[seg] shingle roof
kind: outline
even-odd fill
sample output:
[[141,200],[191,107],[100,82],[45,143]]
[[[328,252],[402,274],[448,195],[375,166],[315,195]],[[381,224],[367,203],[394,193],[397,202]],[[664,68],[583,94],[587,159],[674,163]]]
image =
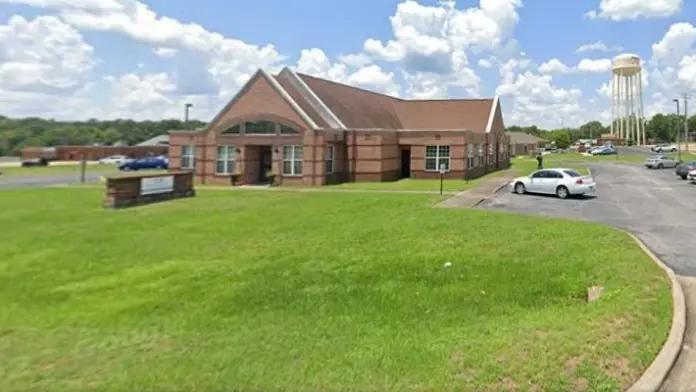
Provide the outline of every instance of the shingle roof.
[[301,94],[297,89],[295,89],[290,81],[284,78],[277,76],[270,76],[275,78],[282,87],[306,114],[320,127],[328,127],[328,124],[326,122]]
[[491,99],[416,100],[405,100],[350,86],[298,73],[298,75],[348,128],[362,129],[465,129],[485,133],[491,110],[495,101]]
[[510,140],[511,144],[534,144],[547,141],[548,140],[533,135],[522,132],[506,132],[506,134],[510,136]]

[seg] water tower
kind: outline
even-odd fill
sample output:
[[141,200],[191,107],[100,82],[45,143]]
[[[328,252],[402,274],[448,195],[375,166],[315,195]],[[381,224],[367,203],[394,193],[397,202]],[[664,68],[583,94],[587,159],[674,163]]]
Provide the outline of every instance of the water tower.
[[635,145],[646,145],[645,124],[643,109],[642,86],[642,70],[640,57],[634,54],[623,54],[615,57],[613,61],[612,76],[612,113],[611,134],[619,139],[632,140]]

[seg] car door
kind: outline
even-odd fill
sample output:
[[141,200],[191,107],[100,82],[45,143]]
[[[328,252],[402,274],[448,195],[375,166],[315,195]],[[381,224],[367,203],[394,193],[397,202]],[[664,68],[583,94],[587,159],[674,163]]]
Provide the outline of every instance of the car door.
[[536,193],[546,193],[544,190],[545,184],[544,180],[547,180],[548,171],[544,170],[541,170],[534,173],[530,176],[530,186],[529,192]]

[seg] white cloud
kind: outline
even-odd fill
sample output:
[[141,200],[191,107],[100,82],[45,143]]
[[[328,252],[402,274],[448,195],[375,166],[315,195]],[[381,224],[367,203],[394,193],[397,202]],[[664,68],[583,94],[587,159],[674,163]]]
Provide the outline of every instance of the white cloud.
[[539,67],[539,71],[544,74],[557,73],[567,73],[572,71],[572,69],[563,63],[559,59],[554,58],[544,63]]
[[652,45],[652,54],[651,63],[654,65],[675,65],[685,56],[691,51],[696,41],[696,27],[689,23],[682,22],[671,25],[662,39],[658,42]]
[[582,59],[577,66],[578,71],[582,72],[599,73],[609,73],[612,68],[612,60],[608,59]]
[[493,65],[491,61],[487,59],[480,59],[478,62],[479,67],[489,69],[487,68],[491,68]]
[[676,15],[681,11],[683,4],[683,0],[601,0],[598,10],[592,10],[587,12],[585,16],[590,19],[608,19],[616,21],[626,20],[645,19],[663,18]]
[[696,55],[692,55],[683,58],[680,62],[680,68],[678,72],[678,78],[681,83],[688,89],[692,90],[696,90]]
[[6,25],[0,25],[0,88],[11,89],[60,89],[73,88],[85,81],[96,62],[93,47],[86,43],[80,33],[74,28],[51,16],[41,16],[29,21],[21,16],[12,16]]
[[576,49],[576,53],[597,52],[605,52],[620,51],[624,49],[621,47],[611,47],[600,41],[590,43],[582,45]]
[[176,49],[163,47],[158,47],[154,49],[155,54],[159,56],[159,57],[168,58],[174,57],[178,52]]

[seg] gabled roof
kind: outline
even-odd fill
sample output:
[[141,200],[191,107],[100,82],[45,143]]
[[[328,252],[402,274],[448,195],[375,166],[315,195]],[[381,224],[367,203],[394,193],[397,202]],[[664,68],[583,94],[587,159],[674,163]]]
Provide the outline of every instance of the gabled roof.
[[406,100],[347,85],[303,74],[297,74],[320,100],[349,129],[464,129],[479,132],[490,132],[498,102],[497,98],[485,99],[410,100]]
[[534,144],[547,141],[548,140],[533,135],[522,132],[506,132],[506,134],[510,136],[510,142],[513,144]]

